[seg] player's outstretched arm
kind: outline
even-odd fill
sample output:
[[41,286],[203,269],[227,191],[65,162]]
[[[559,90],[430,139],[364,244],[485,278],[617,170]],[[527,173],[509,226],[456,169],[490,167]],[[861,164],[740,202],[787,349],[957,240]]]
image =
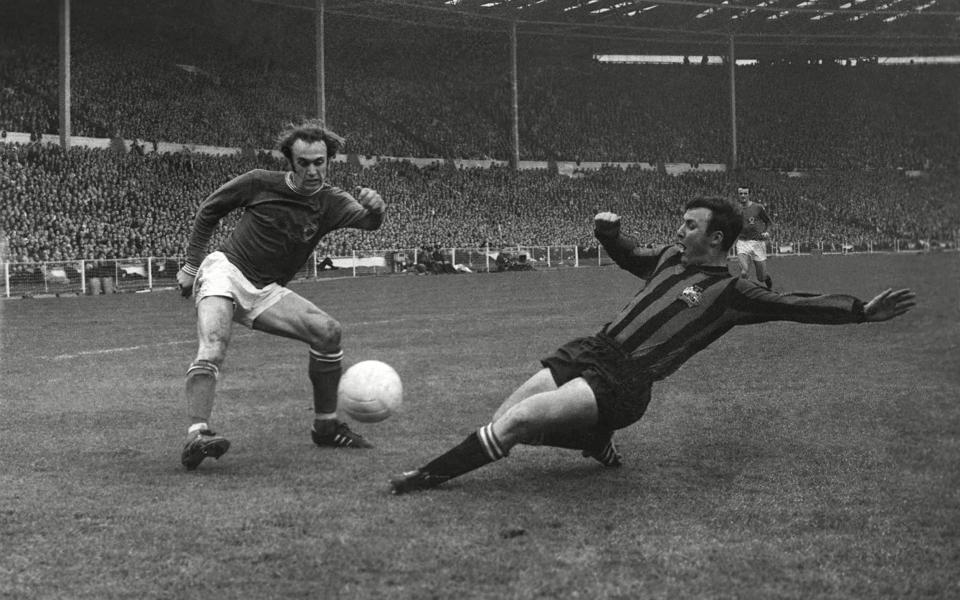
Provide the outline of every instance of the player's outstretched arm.
[[916,305],[915,299],[916,295],[912,290],[908,289],[893,290],[889,287],[864,305],[864,320],[868,322],[876,322],[885,321],[903,315]]

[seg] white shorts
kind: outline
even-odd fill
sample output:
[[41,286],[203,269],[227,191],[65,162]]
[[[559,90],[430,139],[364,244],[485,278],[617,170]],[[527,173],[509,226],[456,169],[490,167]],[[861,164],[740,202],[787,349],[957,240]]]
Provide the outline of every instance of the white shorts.
[[231,298],[234,303],[234,320],[250,328],[257,317],[287,295],[294,292],[276,283],[272,283],[262,288],[258,288],[247,279],[227,258],[222,252],[217,251],[210,254],[204,259],[198,270],[194,285],[194,296],[196,306],[206,297],[215,296]]
[[767,259],[766,248],[766,242],[762,240],[738,240],[736,242],[736,249],[737,255],[748,255],[753,261],[762,262]]

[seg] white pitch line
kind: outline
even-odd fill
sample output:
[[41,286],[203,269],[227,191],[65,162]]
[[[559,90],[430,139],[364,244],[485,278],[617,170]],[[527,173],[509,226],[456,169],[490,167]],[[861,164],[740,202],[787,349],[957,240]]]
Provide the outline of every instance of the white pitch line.
[[[50,356],[39,356],[40,359],[57,361],[68,360],[88,356],[93,356],[135,351],[184,344],[193,344],[197,343],[196,339],[189,339],[138,345],[125,347],[118,347],[84,351],[73,353]],[[397,321],[394,319],[351,323],[350,326],[364,326],[390,324]],[[234,335],[234,339],[250,337],[253,333]]]
[[87,356],[91,356],[116,353],[140,350],[159,347],[191,343],[196,343],[196,340],[179,340],[170,342],[147,344],[125,347],[120,347],[83,351],[75,353],[52,356],[41,356],[40,359],[47,359],[56,361],[65,360]]

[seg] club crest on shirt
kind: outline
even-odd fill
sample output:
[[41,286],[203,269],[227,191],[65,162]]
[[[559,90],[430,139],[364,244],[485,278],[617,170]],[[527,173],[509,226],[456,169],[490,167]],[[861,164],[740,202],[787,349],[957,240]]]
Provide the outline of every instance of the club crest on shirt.
[[315,222],[311,222],[304,226],[302,232],[302,240],[306,242],[311,240],[315,236],[319,229],[319,224]]
[[701,302],[702,298],[703,289],[694,285],[686,288],[682,291],[679,298],[690,307],[698,306]]

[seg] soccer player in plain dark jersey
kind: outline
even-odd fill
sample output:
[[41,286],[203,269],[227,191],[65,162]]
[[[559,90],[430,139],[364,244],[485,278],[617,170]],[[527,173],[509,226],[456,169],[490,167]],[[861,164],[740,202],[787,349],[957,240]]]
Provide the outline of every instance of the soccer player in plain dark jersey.
[[245,210],[232,233],[219,249],[251,282],[260,287],[275,282],[285,286],[307,261],[321,238],[332,230],[363,224],[368,211],[343,190],[326,184],[307,194],[299,190],[293,180],[294,173],[262,170],[257,169],[245,173],[223,185],[203,202],[197,214],[187,253],[187,263],[199,266],[206,254],[206,247],[221,218],[240,207]]
[[767,258],[766,249],[766,242],[769,237],[769,229],[772,224],[765,207],[761,204],[753,201],[749,188],[739,187],[738,192],[743,218],[743,226],[736,243],[736,251],[739,264],[741,277],[745,278],[749,276],[750,263],[754,264],[757,280],[763,283],[768,289],[772,289],[772,279],[767,270],[766,263]]
[[[372,445],[338,419],[336,393],[342,369],[341,325],[313,303],[285,286],[305,263],[323,236],[337,228],[377,229],[381,225],[386,207],[377,191],[360,187],[355,196],[326,183],[327,165],[343,145],[343,139],[313,121],[291,127],[280,136],[279,147],[291,166],[288,173],[254,169],[227,182],[200,204],[190,237],[186,262],[176,277],[183,293],[194,296],[197,311],[199,349],[187,372],[185,390],[189,427],[180,462],[192,471],[207,457],[219,458],[230,446],[228,439],[209,430],[217,382],[234,321],[256,330],[301,341],[309,345],[308,374],[313,390],[314,421],[310,436],[317,445],[344,448],[366,448]],[[221,219],[236,209],[244,209],[238,224],[218,250],[207,255],[207,246]]]
[[807,323],[836,324],[883,321],[905,314],[915,303],[912,290],[884,291],[868,302],[846,295],[777,294],[751,281],[729,274],[726,257],[743,224],[737,206],[724,198],[702,196],[687,203],[676,244],[654,248],[643,247],[620,233],[620,217],[610,212],[595,216],[595,235],[619,267],[645,280],[637,294],[595,335],[571,341],[540,361],[544,367],[519,387],[500,405],[491,422],[468,436],[463,442],[420,468],[396,476],[390,483],[392,493],[399,494],[432,488],[465,473],[507,456],[514,445],[521,443],[577,449],[608,467],[622,464],[611,435],[614,430],[626,427],[640,419],[649,405],[652,383],[668,376],[695,354],[737,325],[783,320]]

